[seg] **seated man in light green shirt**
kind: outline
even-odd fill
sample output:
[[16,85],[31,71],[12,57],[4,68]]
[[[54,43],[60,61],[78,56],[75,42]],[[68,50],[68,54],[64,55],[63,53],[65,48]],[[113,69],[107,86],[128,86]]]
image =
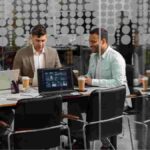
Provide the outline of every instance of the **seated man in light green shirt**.
[[[91,31],[90,34],[89,38],[89,42],[92,52],[90,59],[88,73],[84,76],[86,76],[86,84],[90,85],[95,86],[110,88],[119,86],[124,85],[127,87],[126,73],[125,68],[126,66],[124,58],[116,51],[111,48],[108,44],[108,34],[106,30],[97,28]],[[87,112],[88,106],[89,104],[87,98],[86,101],[81,101],[78,103],[68,103],[68,113],[71,114],[76,115],[82,118],[81,113],[82,112]],[[81,129],[83,125],[83,124],[73,121],[69,121],[70,125],[71,133],[78,133],[77,131]],[[125,105],[127,105],[131,106],[131,100],[127,100]],[[128,93],[129,92],[128,87],[126,93]],[[104,140],[103,143],[104,145]]]
[[[126,89],[127,96],[129,93],[129,88],[128,90],[125,68],[126,66],[124,58],[121,55],[121,54],[116,51],[109,46],[108,41],[108,33],[105,29],[101,28],[102,29],[96,28],[90,32],[89,41],[89,42],[92,52],[90,59],[88,72],[86,75],[86,84],[90,85],[95,86],[110,88],[122,85],[126,85]],[[131,101],[130,99],[127,99],[125,105],[132,106]]]

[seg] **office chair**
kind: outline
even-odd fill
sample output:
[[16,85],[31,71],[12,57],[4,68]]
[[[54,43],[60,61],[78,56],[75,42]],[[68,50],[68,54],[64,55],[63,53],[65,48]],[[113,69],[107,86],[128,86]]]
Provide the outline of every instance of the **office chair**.
[[126,73],[127,81],[130,92],[131,93],[133,93],[133,86],[134,72],[134,66],[132,65],[126,64]]
[[111,143],[109,139],[109,137],[115,136],[120,133],[122,132],[122,124],[123,110],[126,94],[126,90],[125,86],[121,86],[119,87],[107,89],[101,90],[103,89],[98,89],[93,91],[90,96],[89,99],[88,103],[87,116],[86,122],[82,120],[81,120],[76,116],[73,118],[71,115],[71,119],[82,122],[83,124],[83,134],[84,146],[86,150],[89,145],[90,141],[93,141],[99,139],[106,139],[112,148],[115,149],[113,145]]
[[132,150],[134,149],[134,147],[132,135],[131,127],[130,123],[131,121],[129,117],[127,116],[131,114],[137,115],[136,116],[137,120],[133,122],[136,123],[137,125],[141,125],[145,128],[145,132],[146,134],[144,136],[145,141],[144,142],[144,147],[146,147],[147,139],[148,125],[146,124],[150,122],[150,120],[148,119],[142,120],[141,117],[143,117],[145,112],[146,112],[146,110],[142,108],[147,108],[142,106],[147,106],[143,103],[147,100],[144,99],[147,99],[147,95],[142,95],[140,91],[134,89],[133,81],[134,75],[134,66],[130,65],[127,64],[126,67],[126,73],[128,86],[130,91],[131,95],[129,95],[132,101],[133,109],[134,110],[125,111],[124,114],[127,118],[128,123],[129,131],[131,142],[131,146]]
[[134,89],[134,85],[133,81],[134,77],[134,66],[132,65],[127,64],[126,67],[126,71],[127,83],[129,88],[131,101],[132,101],[132,109],[129,109],[124,112],[127,112],[125,113],[129,115],[131,114],[135,114],[139,112],[140,110],[140,104],[141,106],[139,98],[140,100],[141,98],[141,92],[137,90]]
[[[14,125],[14,129],[9,132],[8,137],[8,146],[9,150],[14,149],[46,149],[59,146],[61,145],[60,142],[61,129],[65,126],[59,122],[61,122],[62,108],[62,97],[58,95],[58,96],[39,98],[23,99],[18,101],[16,107],[15,112]],[[70,135],[69,127],[68,129],[68,135]]]
[[[139,111],[136,115],[134,121],[133,119],[134,124],[135,122],[136,128],[138,131],[136,133],[136,138],[138,141],[139,149],[150,149],[147,147],[148,141],[148,137],[150,133],[149,129],[150,125],[150,116],[149,112],[150,108],[149,96],[146,94],[138,96],[137,97],[140,104]],[[132,147],[132,150],[134,150],[134,146],[132,134],[130,123],[131,121],[128,116],[127,120],[128,118],[128,123],[130,135]],[[138,128],[138,127],[143,127],[139,129]]]

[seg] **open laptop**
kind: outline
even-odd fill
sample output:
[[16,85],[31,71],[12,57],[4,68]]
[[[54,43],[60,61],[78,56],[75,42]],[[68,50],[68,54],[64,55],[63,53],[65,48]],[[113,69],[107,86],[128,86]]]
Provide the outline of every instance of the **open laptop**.
[[0,71],[0,90],[4,90],[12,88],[11,87],[11,81],[13,80],[14,81],[18,81],[20,70],[19,69],[15,69],[13,70],[6,70]]
[[37,71],[38,83],[38,88],[39,94],[43,96],[46,95],[56,95],[54,94],[68,95],[75,91],[74,89],[73,76],[72,72],[72,68],[68,67],[63,67],[65,68],[57,68],[53,69],[47,68],[38,69]]

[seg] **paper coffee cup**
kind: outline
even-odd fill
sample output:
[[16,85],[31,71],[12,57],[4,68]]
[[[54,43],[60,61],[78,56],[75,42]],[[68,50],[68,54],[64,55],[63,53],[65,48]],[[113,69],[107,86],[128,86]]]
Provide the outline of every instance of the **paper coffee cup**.
[[78,83],[79,91],[83,92],[85,89],[85,77],[83,76],[79,76],[78,79]]
[[148,88],[148,76],[147,78],[146,76],[142,78],[143,91],[144,90],[145,92]]
[[149,77],[150,77],[150,70],[146,70],[146,76]]
[[77,70],[73,70],[73,72],[78,79],[79,73],[79,71]]
[[22,79],[22,84],[24,89],[25,89],[29,88],[30,78],[27,76],[23,76]]
[[133,80],[134,86],[138,86],[140,83],[138,78],[136,78]]

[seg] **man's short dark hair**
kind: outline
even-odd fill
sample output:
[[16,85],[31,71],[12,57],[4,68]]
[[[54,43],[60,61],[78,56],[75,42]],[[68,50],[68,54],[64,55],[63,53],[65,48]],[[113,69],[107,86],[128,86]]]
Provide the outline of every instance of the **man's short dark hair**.
[[37,25],[32,28],[30,33],[32,34],[30,35],[35,35],[39,37],[40,37],[47,34],[46,31],[46,29],[43,25],[39,24]]
[[107,42],[108,40],[108,33],[106,29],[102,28],[95,28],[91,30],[90,33],[91,34],[95,34],[100,35],[98,36],[102,39],[106,39]]

